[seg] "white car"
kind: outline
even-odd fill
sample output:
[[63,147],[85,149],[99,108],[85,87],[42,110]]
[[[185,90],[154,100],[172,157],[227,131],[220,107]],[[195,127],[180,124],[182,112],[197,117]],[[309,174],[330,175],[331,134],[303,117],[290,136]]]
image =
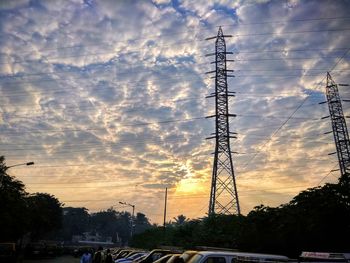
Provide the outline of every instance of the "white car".
[[187,263],[231,263],[254,262],[267,262],[271,263],[284,262],[289,262],[290,260],[288,257],[280,255],[263,254],[253,253],[238,252],[216,251],[198,251],[191,257]]

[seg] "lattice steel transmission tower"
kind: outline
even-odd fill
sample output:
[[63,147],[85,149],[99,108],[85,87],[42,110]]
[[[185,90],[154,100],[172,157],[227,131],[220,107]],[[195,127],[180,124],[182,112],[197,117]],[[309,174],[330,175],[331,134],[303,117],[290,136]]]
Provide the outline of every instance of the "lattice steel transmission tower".
[[350,176],[350,142],[346,123],[343,112],[341,100],[338,89],[338,85],[334,82],[329,72],[327,73],[326,96],[329,110],[333,133],[335,143],[336,147],[336,151],[338,158],[341,176],[340,178],[340,182],[349,182]]
[[214,97],[215,99],[215,115],[209,116],[207,118],[215,117],[215,135],[206,139],[215,139],[215,147],[210,199],[209,206],[209,215],[216,214],[240,214],[240,209],[232,159],[232,154],[230,144],[230,138],[237,138],[232,135],[237,134],[229,131],[229,118],[237,116],[229,113],[228,106],[228,100],[229,96],[234,96],[234,92],[228,91],[227,82],[227,77],[233,77],[232,75],[228,75],[228,72],[233,72],[233,70],[227,70],[226,65],[227,61],[234,61],[226,59],[226,54],[232,54],[232,52],[227,52],[226,49],[225,37],[232,37],[228,35],[224,35],[221,27],[220,26],[217,36],[209,38],[206,40],[216,39],[215,46],[215,53],[209,54],[206,56],[215,56],[215,61],[211,63],[216,64],[216,70],[207,72],[208,74],[215,73],[215,76],[211,77],[215,79],[215,92],[210,94],[207,98]]

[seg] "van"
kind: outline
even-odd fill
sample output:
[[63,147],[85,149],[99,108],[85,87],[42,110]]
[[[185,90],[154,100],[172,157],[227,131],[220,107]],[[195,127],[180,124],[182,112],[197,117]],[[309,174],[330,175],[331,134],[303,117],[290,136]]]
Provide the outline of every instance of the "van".
[[280,262],[289,262],[291,261],[288,257],[280,255],[263,254],[253,253],[238,252],[216,251],[199,251],[194,254],[187,263],[235,263],[258,262],[271,262],[275,263]]

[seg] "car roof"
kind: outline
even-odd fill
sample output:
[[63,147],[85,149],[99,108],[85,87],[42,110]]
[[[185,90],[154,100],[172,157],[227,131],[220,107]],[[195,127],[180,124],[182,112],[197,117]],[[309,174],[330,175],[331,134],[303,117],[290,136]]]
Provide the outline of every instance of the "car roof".
[[198,251],[197,254],[200,254],[204,256],[209,256],[207,255],[216,256],[238,256],[264,258],[284,259],[289,259],[288,257],[281,255],[266,254],[252,253],[240,252],[222,251]]
[[153,250],[149,252],[173,252],[171,250],[163,249],[153,249]]

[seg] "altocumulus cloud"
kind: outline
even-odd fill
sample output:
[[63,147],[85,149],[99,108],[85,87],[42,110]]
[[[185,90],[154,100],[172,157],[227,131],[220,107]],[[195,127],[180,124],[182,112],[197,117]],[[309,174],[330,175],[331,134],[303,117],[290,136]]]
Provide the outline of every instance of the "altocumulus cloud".
[[[232,130],[238,132],[238,137],[232,144],[239,193],[244,214],[262,202],[268,205],[277,205],[288,200],[301,189],[317,185],[327,173],[337,165],[334,157],[326,155],[335,149],[331,137],[322,134],[330,129],[329,123],[319,118],[327,114],[327,108],[317,104],[323,100],[325,72],[330,71],[337,82],[349,82],[349,62],[348,51],[350,19],[348,15],[350,7],[347,1],[161,1],[2,1],[0,5],[0,31],[1,149],[9,165],[30,160],[37,164],[32,167],[19,167],[10,171],[26,183],[29,191],[47,191],[54,194],[68,205],[85,206],[93,211],[113,206],[118,200],[133,202],[138,210],[150,215],[154,222],[159,222],[164,188],[169,187],[169,207],[171,216],[185,214],[192,218],[204,215],[207,210],[212,160],[213,142],[204,140],[214,129],[214,122],[202,118],[214,112],[214,103],[204,97],[213,91],[213,82],[205,72],[213,69],[211,58],[204,55],[214,51],[214,43],[203,39],[216,34],[219,25],[223,26],[224,32],[234,36],[227,39],[227,48],[234,53],[229,67],[235,70],[235,78],[229,79],[229,88],[237,92],[235,98],[230,99],[230,110],[238,116],[230,123]],[[331,174],[323,182],[336,180],[337,174]],[[341,90],[342,97],[348,96],[349,91]],[[350,109],[344,104],[345,113]]]

